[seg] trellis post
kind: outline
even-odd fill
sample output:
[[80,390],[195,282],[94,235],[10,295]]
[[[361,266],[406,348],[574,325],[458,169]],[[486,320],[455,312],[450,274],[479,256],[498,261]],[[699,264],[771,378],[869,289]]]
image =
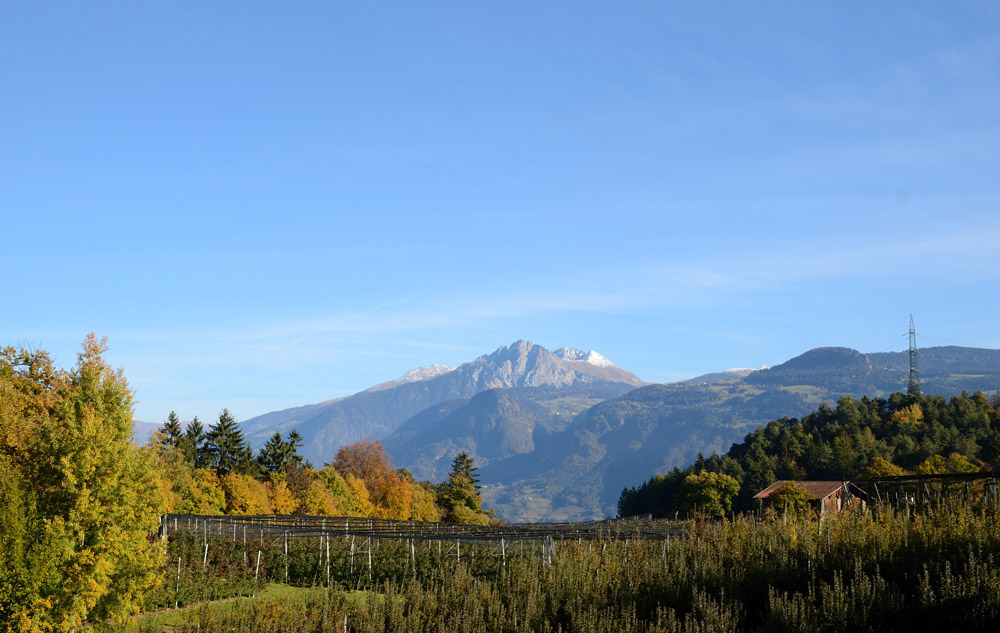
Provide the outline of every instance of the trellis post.
[[179,555],[178,559],[178,563],[176,580],[175,591],[175,609],[177,609],[179,605],[179,589],[181,566],[181,558]]

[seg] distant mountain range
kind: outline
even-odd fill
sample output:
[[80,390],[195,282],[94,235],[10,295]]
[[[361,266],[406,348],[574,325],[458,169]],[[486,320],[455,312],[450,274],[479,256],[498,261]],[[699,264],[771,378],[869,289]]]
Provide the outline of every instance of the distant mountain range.
[[139,446],[145,445],[149,440],[154,432],[163,427],[163,422],[148,422],[133,418],[133,426],[132,441]]
[[243,428],[248,438],[255,447],[263,444],[275,431],[286,432],[295,427],[305,440],[304,455],[317,465],[331,462],[339,446],[363,439],[384,439],[411,418],[429,407],[453,400],[466,400],[489,389],[521,389],[523,397],[549,410],[545,423],[551,427],[563,427],[578,413],[598,402],[621,394],[645,383],[631,373],[618,367],[597,353],[565,348],[552,352],[543,347],[521,340],[453,369],[438,365],[409,372],[399,379],[382,384],[349,397],[265,414],[243,422]]
[[[444,478],[455,454],[466,449],[480,467],[485,502],[507,521],[592,519],[612,515],[621,488],[647,480],[652,474],[690,463],[698,453],[723,452],[753,428],[775,418],[802,416],[823,402],[834,402],[842,395],[880,397],[906,388],[909,366],[907,352],[864,354],[848,348],[817,348],[772,368],[729,370],[670,384],[647,384],[597,353],[565,348],[552,351],[525,341],[519,341],[453,369],[441,366],[423,368],[350,397],[267,414],[242,423],[256,447],[276,430],[286,432],[294,426],[305,439],[304,454],[318,465],[332,460],[338,446],[363,438],[382,439],[397,465],[409,468],[417,478],[438,481]],[[1000,350],[948,347],[920,349],[920,369],[925,393],[949,396],[966,391],[1000,391]]]

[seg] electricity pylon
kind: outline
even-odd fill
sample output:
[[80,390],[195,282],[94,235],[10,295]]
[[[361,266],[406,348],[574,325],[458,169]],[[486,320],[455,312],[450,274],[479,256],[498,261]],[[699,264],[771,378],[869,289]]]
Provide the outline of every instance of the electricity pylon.
[[911,396],[917,396],[922,395],[918,366],[918,355],[914,322],[911,313],[909,327],[909,380],[907,393]]

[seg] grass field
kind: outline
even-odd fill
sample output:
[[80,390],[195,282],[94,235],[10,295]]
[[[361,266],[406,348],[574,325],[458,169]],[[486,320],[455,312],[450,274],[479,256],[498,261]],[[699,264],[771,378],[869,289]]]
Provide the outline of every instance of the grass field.
[[[311,599],[319,599],[324,591],[276,583],[269,585],[256,597],[238,597],[202,603],[180,608],[150,612],[137,616],[123,629],[124,633],[145,633],[173,631],[191,627],[197,627],[198,623],[207,617],[216,616],[228,616],[233,612],[251,605],[266,602],[297,609],[302,607]],[[344,594],[348,602],[354,607],[364,607],[369,598],[369,591],[351,591]]]

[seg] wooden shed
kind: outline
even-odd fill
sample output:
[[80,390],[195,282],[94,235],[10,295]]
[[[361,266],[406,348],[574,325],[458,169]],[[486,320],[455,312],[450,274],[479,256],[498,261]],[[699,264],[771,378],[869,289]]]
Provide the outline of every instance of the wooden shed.
[[768,497],[784,485],[790,483],[797,485],[805,489],[811,498],[813,507],[820,515],[840,511],[847,506],[861,502],[858,498],[849,493],[844,481],[810,481],[778,480],[753,497],[761,502],[762,507],[766,507]]

